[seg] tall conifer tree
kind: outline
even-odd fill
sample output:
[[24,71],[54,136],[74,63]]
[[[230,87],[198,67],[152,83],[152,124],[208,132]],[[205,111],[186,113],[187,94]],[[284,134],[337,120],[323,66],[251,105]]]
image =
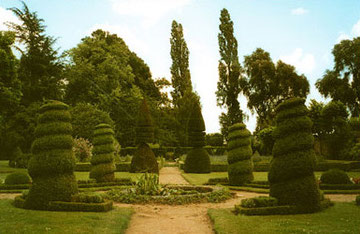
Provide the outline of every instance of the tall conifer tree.
[[233,23],[227,10],[224,8],[221,12],[219,30],[218,39],[220,56],[219,65],[219,79],[216,93],[218,106],[227,108],[227,113],[223,113],[220,118],[220,122],[222,126],[222,132],[226,134],[228,126],[238,123],[243,121],[243,112],[241,111],[239,101],[237,100],[238,96],[241,91],[241,84],[242,80],[241,71],[241,66],[239,62],[237,49],[238,49],[237,41],[234,35]]

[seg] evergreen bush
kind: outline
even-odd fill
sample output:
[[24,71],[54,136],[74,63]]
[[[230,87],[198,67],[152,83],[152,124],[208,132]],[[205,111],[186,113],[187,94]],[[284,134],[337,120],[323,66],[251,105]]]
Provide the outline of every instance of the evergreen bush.
[[300,212],[314,212],[320,210],[320,194],[314,174],[315,158],[315,154],[313,148],[313,138],[311,134],[312,122],[307,116],[308,110],[304,104],[305,100],[300,98],[291,98],[280,104],[276,109],[277,116],[276,117],[277,126],[273,133],[275,140],[273,151],[273,159],[271,162],[268,178],[270,185],[270,196],[277,198],[280,205],[287,205],[296,206]]
[[330,169],[322,174],[320,178],[321,183],[328,184],[350,184],[352,183],[347,173],[342,170],[338,169]]
[[154,129],[149,109],[147,103],[145,99],[143,99],[140,108],[138,115],[136,131],[136,142],[138,146],[132,158],[130,172],[134,173],[139,172],[144,173],[148,172],[149,173],[158,173],[159,171],[158,164],[154,153],[147,143],[153,143],[154,137]]
[[92,167],[90,173],[90,178],[96,179],[97,182],[110,182],[115,180],[115,173],[116,169],[114,161],[114,150],[115,152],[114,143],[114,132],[109,124],[98,124],[95,128],[93,135],[93,155],[91,161]]
[[72,150],[73,142],[71,134],[72,127],[70,122],[71,118],[67,105],[58,101],[50,101],[40,108],[40,114],[35,132],[36,138],[32,145],[32,157],[29,161],[28,170],[29,174],[32,178],[33,184],[25,201],[24,208],[31,209],[39,209],[44,210],[48,209],[51,201],[62,201],[67,202],[71,201],[72,196],[78,192],[77,183],[74,173],[75,161],[74,155]]
[[229,185],[242,185],[251,181],[254,179],[253,172],[253,163],[251,159],[252,154],[251,141],[251,133],[246,128],[245,124],[241,123],[233,124],[229,129],[228,139],[229,137],[228,146],[228,167]]
[[15,172],[10,174],[5,178],[5,184],[8,185],[26,184],[32,183],[31,182],[31,180],[28,174],[27,173],[19,172]]
[[210,173],[211,171],[210,162],[210,158],[207,152],[203,147],[205,144],[205,125],[201,111],[200,105],[199,103],[195,103],[192,110],[187,124],[188,138],[188,142],[189,146],[193,147],[187,154],[185,161],[184,168],[185,173]]

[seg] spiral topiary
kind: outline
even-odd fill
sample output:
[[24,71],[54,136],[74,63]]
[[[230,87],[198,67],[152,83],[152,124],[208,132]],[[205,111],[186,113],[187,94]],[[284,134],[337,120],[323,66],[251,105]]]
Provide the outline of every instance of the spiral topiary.
[[35,132],[36,138],[32,145],[32,151],[33,157],[29,160],[28,171],[32,179],[33,183],[24,204],[24,208],[46,210],[50,201],[71,201],[71,196],[78,191],[76,179],[74,175],[75,159],[72,149],[73,144],[73,140],[71,135],[72,131],[71,118],[67,105],[58,101],[50,101],[40,108],[40,114]]
[[270,196],[277,198],[280,205],[294,205],[303,213],[314,212],[320,210],[320,194],[314,174],[315,158],[315,154],[313,148],[314,139],[311,133],[312,121],[307,116],[308,110],[304,104],[305,100],[301,98],[291,98],[280,104],[276,109],[276,119],[277,125],[274,131],[275,142],[272,153],[273,157],[270,167],[268,178],[270,185]]
[[188,140],[189,146],[193,147],[193,149],[189,151],[185,160],[184,169],[185,173],[210,173],[211,169],[210,168],[210,160],[209,156],[207,152],[203,147],[205,144],[205,125],[201,111],[200,105],[197,103],[195,103],[188,122]]
[[114,161],[114,154],[115,150],[114,143],[114,132],[110,125],[106,124],[98,124],[95,128],[93,135],[93,155],[91,161],[92,167],[90,173],[90,178],[96,179],[97,182],[110,182],[115,180],[115,175],[114,173],[116,169]]
[[148,172],[149,173],[159,173],[158,164],[155,155],[147,143],[152,143],[154,139],[154,129],[149,109],[147,103],[145,99],[143,99],[140,108],[137,121],[136,134],[136,142],[138,146],[137,149],[132,158],[130,172],[134,173],[139,172],[144,173]]
[[228,139],[229,137],[228,146],[228,167],[229,185],[242,185],[251,181],[254,179],[253,172],[253,163],[251,159],[252,154],[251,141],[251,135],[250,131],[246,129],[246,125],[242,123],[238,123],[231,126],[230,125]]

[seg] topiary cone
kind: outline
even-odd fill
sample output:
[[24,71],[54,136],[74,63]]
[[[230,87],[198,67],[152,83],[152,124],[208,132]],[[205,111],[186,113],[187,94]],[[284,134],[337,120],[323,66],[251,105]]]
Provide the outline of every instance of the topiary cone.
[[253,163],[251,159],[252,154],[251,141],[251,135],[250,131],[246,129],[246,125],[242,123],[238,123],[233,125],[229,128],[229,132],[228,153],[228,167],[229,185],[242,185],[251,181],[254,179],[253,172]]
[[94,178],[98,182],[110,182],[115,180],[115,175],[114,173],[116,169],[114,161],[114,154],[115,150],[114,143],[114,132],[110,125],[106,124],[100,124],[95,127],[93,138],[93,156],[91,160],[92,167],[90,173],[90,178]]
[[135,153],[132,158],[130,172],[134,173],[139,172],[143,173],[147,172],[152,173],[159,173],[158,164],[155,155],[147,143],[152,143],[154,139],[154,129],[149,109],[147,103],[144,98],[141,104],[139,111],[137,120],[136,135],[136,142],[138,147]]
[[270,185],[270,195],[278,199],[280,205],[294,205],[298,207],[300,212],[314,212],[320,210],[320,194],[314,174],[315,158],[315,154],[313,148],[313,144],[314,140],[311,132],[312,122],[307,116],[308,110],[304,104],[305,100],[300,98],[292,98],[281,103],[276,109],[276,119],[277,125],[274,131],[275,143],[273,149],[273,159],[271,163],[268,178]]
[[40,108],[40,114],[37,126],[35,130],[35,134],[36,138],[32,145],[32,151],[33,157],[29,160],[28,170],[29,174],[32,178],[33,183],[24,204],[24,208],[47,210],[50,201],[70,201],[72,195],[78,192],[76,177],[74,176],[75,158],[72,150],[73,140],[71,135],[72,127],[70,122],[71,118],[67,105],[58,101],[51,101]]
[[187,173],[210,173],[211,169],[210,168],[210,160],[209,156],[207,152],[203,147],[205,144],[205,125],[201,111],[200,104],[196,103],[193,108],[187,125],[188,129],[188,144],[194,148],[188,152],[185,162],[184,167],[184,171]]

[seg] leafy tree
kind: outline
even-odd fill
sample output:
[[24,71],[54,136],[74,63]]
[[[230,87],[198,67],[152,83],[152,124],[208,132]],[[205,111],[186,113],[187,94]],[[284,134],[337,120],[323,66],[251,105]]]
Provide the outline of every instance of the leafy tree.
[[340,101],[345,104],[353,116],[359,116],[360,112],[360,36],[351,40],[344,40],[334,46],[332,53],[334,56],[334,68],[331,70],[326,70],[324,76],[316,82],[316,86],[321,94],[326,97],[330,97],[336,101]]
[[218,39],[220,56],[219,65],[219,80],[217,84],[217,89],[216,93],[218,106],[227,108],[227,113],[222,115],[220,122],[222,129],[222,133],[227,136],[225,129],[236,123],[243,122],[244,115],[240,107],[238,96],[242,90],[244,78],[241,75],[241,66],[238,57],[238,48],[237,41],[234,35],[233,23],[227,10],[223,9],[221,12]]
[[244,93],[248,100],[248,108],[258,113],[257,126],[257,130],[260,130],[269,126],[274,125],[274,118],[275,114],[273,109],[285,99],[293,97],[301,97],[306,98],[309,92],[309,83],[307,79],[304,75],[298,75],[296,72],[294,67],[285,63],[280,60],[274,65],[269,53],[258,47],[250,56],[245,56],[244,67],[247,78],[247,84]]
[[170,53],[172,61],[172,64],[170,69],[171,73],[171,77],[172,85],[174,90],[171,93],[173,100],[174,106],[178,106],[178,102],[180,98],[184,97],[186,91],[192,91],[191,78],[189,68],[189,51],[183,35],[183,29],[181,24],[179,24],[174,20],[172,23],[171,36],[170,41],[171,47],[171,51]]
[[23,9],[13,8],[9,9],[20,19],[21,24],[8,23],[9,28],[15,32],[18,41],[25,46],[25,50],[23,52],[20,48],[21,56],[19,67],[19,78],[22,83],[22,92],[23,94],[22,103],[26,105],[36,101],[41,101],[44,99],[58,99],[62,97],[63,84],[61,76],[62,75],[63,65],[55,49],[53,49],[56,40],[52,37],[45,34],[45,25],[43,24],[44,20],[38,17],[37,12],[31,12],[25,3],[23,2]]
[[[0,75],[0,115],[2,118],[9,117],[14,111],[14,110],[18,105],[22,94],[21,91],[21,83],[17,75],[17,68],[18,62],[16,58],[12,52],[11,47],[15,41],[15,34],[11,32],[4,31],[0,31],[0,68],[1,66]],[[0,121],[1,124],[1,118]]]
[[206,142],[206,145],[215,146],[223,146],[224,140],[223,135],[220,133],[209,133],[211,134],[206,134],[205,138]]

